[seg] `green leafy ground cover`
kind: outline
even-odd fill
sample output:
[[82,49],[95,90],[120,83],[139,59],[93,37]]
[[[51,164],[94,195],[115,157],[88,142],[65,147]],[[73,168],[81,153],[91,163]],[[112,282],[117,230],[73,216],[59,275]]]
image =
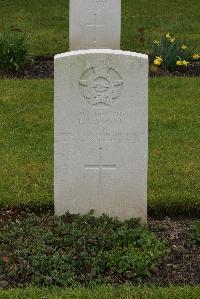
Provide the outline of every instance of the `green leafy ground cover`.
[[115,288],[108,286],[102,286],[97,288],[91,289],[82,288],[68,289],[43,289],[35,288],[31,287],[26,289],[13,289],[6,291],[0,291],[0,298],[3,299],[45,299],[108,299],[173,299],[199,299],[200,295],[200,287],[192,287],[188,286],[182,287],[158,288],[137,288],[126,286]]
[[82,285],[87,286],[96,285],[106,283],[141,282],[144,278],[149,277],[156,269],[159,260],[170,252],[164,242],[157,239],[154,233],[150,232],[147,227],[139,225],[138,221],[131,219],[124,222],[104,216],[97,218],[91,214],[83,216],[66,214],[66,216],[60,217],[56,217],[49,215],[39,217],[33,214],[28,214],[25,218],[5,219],[0,224],[0,241],[1,245],[0,254],[0,274],[1,280],[9,282],[9,286],[23,286],[31,283],[38,286],[57,286],[61,287]]
[[[179,38],[189,40],[190,44],[195,45],[199,47],[198,41],[200,37],[200,20],[199,18],[200,4],[199,0],[177,0],[173,1],[159,0],[142,0],[138,1],[128,0],[122,0],[122,49],[146,52],[149,50],[149,42],[155,39],[159,39],[159,36],[163,33],[171,32]],[[69,16],[68,5],[69,1],[65,0],[36,0],[32,1],[22,0],[1,0],[0,21],[0,28],[9,27],[13,30],[21,30],[27,33],[29,37],[30,50],[33,55],[51,55],[64,52],[68,49],[68,14]]]
[[200,221],[195,221],[191,227],[191,231],[190,236],[192,243],[199,245],[200,245]]
[[[199,117],[200,113],[200,78],[155,78],[150,80],[149,96],[149,169],[148,198],[149,210],[155,214],[169,213],[170,214],[199,212],[200,168],[199,141],[200,121]],[[31,205],[35,207],[39,204],[53,206],[53,80],[2,80],[0,84],[0,118],[1,124],[0,128],[1,144],[0,153],[2,165],[1,169],[0,192],[0,205]]]

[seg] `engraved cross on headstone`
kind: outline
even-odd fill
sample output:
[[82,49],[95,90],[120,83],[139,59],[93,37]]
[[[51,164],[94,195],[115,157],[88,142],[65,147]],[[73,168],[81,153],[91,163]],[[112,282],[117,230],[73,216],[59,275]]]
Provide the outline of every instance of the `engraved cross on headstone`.
[[103,28],[104,28],[105,25],[100,23],[99,21],[98,23],[98,17],[100,18],[102,11],[97,12],[93,13],[93,20],[92,24],[88,24],[85,26],[89,29],[93,29],[94,31],[94,36],[93,43],[94,43],[93,47],[96,48],[97,48],[97,30]]
[[105,170],[115,170],[116,168],[116,164],[103,164],[103,148],[101,147],[99,147],[99,159],[98,164],[87,164],[85,165],[85,169],[94,170],[99,170],[99,184],[98,182],[99,188],[99,195],[100,197],[103,193],[103,181],[102,172]]

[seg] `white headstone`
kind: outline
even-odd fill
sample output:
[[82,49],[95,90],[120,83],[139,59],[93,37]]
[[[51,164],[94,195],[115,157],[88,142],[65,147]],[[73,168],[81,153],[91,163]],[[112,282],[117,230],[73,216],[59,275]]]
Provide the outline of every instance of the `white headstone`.
[[116,50],[81,50],[55,56],[55,211],[59,216],[67,211],[84,214],[93,209],[98,216],[104,213],[124,219],[135,217],[146,219],[147,211],[147,172],[148,138],[148,59],[146,55]]
[[121,20],[121,0],[70,0],[70,15],[69,36],[70,50],[89,49],[100,48],[120,49]]

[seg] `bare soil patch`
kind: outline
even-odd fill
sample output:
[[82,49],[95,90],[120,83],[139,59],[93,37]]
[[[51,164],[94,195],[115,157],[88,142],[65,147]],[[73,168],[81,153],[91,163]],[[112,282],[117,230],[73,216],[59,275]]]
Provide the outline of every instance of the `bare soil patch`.
[[150,230],[154,232],[159,238],[166,241],[170,246],[171,250],[171,254],[167,257],[163,259],[158,268],[156,273],[151,277],[149,282],[152,284],[159,284],[163,285],[176,284],[178,285],[185,284],[193,285],[200,284],[200,246],[195,245],[191,244],[189,235],[191,223],[197,219],[187,218],[172,219],[168,217],[162,220],[154,219],[149,219],[149,224]]

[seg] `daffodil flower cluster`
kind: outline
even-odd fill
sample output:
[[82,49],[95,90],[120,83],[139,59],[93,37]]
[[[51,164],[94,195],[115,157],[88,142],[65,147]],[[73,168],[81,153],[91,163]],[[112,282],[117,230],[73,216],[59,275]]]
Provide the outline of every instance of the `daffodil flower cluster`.
[[194,48],[190,47],[187,43],[177,39],[170,33],[166,33],[159,39],[160,40],[156,39],[153,41],[152,48],[153,64],[156,66],[163,67],[171,71],[173,71],[179,66],[188,66],[192,61],[200,59],[200,54],[196,53],[195,52]]

